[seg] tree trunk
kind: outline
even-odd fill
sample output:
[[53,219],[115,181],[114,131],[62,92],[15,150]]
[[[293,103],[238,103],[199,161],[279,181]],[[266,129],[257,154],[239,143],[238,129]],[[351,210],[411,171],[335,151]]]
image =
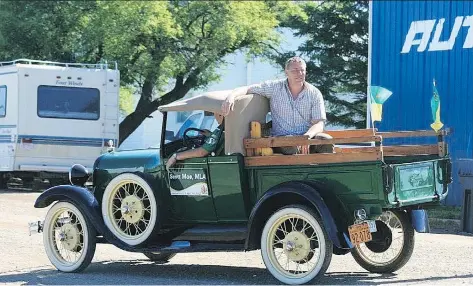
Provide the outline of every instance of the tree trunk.
[[139,103],[137,106],[135,111],[130,114],[120,123],[119,128],[119,142],[118,146],[128,138],[140,125],[145,119],[155,111],[160,105],[164,105],[170,103],[183,97],[191,88],[195,83],[194,75],[192,78],[188,78],[185,83],[182,82],[182,78],[177,78],[176,86],[170,91],[154,101],[145,103],[141,100],[147,96],[143,92],[146,90],[142,89],[142,95]]

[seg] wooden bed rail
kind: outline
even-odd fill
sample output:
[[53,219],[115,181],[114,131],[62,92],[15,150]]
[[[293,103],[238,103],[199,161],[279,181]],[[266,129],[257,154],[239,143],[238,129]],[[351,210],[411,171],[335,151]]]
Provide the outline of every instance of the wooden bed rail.
[[[324,131],[334,139],[309,139],[305,136],[271,137],[261,138],[261,124],[252,121],[251,128],[251,139],[244,139],[244,144],[247,153],[245,159],[245,165],[250,166],[297,165],[370,161],[383,160],[385,156],[437,155],[441,157],[445,156],[447,151],[447,145],[443,137],[451,133],[450,128],[437,132],[430,130],[404,131],[379,132],[375,129],[333,130]],[[352,144],[354,145],[335,146],[334,153],[326,154],[302,154],[290,155],[274,154],[272,147],[319,145],[324,145],[326,144]],[[404,138],[407,137],[437,137],[437,144],[415,145],[403,145],[383,146],[381,141],[385,138]],[[359,146],[359,143],[371,143],[364,146]]]

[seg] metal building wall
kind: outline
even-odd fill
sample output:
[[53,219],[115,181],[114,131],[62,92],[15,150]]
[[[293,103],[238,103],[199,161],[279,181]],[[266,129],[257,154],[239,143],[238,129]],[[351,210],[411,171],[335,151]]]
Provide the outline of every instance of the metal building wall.
[[[453,161],[454,182],[446,201],[448,205],[461,205],[463,194],[459,184],[457,160],[461,158],[472,158],[473,136],[473,1],[375,1],[370,4],[370,47],[369,84],[382,86],[392,91],[393,95],[383,105],[383,122],[376,122],[375,126],[382,131],[431,129],[432,118],[430,104],[432,93],[432,82],[435,77],[441,102],[441,119],[445,127],[452,128],[454,133],[447,140]],[[420,31],[424,28],[425,33],[417,33],[409,51],[402,52],[409,30]],[[390,141],[386,143],[402,143],[407,144],[435,142],[435,138],[428,140],[419,138]],[[434,20],[434,22],[418,22],[411,27],[412,21]],[[436,32],[441,38],[435,41]],[[443,29],[440,31],[442,20],[444,18]],[[422,39],[427,43],[424,50]],[[431,34],[428,26],[433,24]],[[458,28],[458,35],[454,37],[456,28]],[[414,44],[419,39],[420,44]]]

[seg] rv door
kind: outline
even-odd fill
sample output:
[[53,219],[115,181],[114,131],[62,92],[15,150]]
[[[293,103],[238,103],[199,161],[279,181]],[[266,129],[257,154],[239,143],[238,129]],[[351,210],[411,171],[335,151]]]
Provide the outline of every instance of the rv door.
[[17,124],[18,118],[17,114],[18,108],[18,90],[17,71],[6,72],[0,72],[0,171],[13,171],[17,137]]

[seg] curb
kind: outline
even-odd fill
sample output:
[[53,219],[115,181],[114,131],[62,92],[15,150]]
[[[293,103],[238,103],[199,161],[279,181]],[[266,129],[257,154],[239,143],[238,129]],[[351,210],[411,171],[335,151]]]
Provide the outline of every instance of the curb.
[[455,219],[447,219],[433,218],[429,218],[429,223],[431,228],[434,229],[440,230],[443,232],[454,233],[458,233],[462,232],[462,229],[461,220]]

